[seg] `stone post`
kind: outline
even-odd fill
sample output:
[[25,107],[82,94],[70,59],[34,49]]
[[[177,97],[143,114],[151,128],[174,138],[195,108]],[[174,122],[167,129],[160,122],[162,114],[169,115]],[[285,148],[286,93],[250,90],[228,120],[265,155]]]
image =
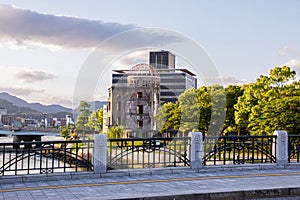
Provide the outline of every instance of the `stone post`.
[[98,173],[96,174],[102,173],[106,173],[107,161],[107,138],[105,134],[94,134],[94,148],[93,157],[94,173]]
[[272,134],[277,136],[277,144],[273,143],[273,148],[274,150],[276,144],[276,153],[273,149],[273,155],[276,156],[276,161],[278,165],[284,165],[288,164],[288,135],[286,131],[281,130],[277,130]]
[[189,135],[190,139],[191,137],[190,154],[190,164],[192,169],[201,169],[202,167],[202,133],[200,132],[190,132]]

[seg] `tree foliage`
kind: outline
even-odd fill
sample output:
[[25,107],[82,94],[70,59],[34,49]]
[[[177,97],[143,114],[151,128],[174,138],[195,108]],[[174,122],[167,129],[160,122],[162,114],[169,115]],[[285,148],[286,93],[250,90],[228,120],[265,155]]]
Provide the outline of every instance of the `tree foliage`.
[[80,113],[76,120],[76,126],[77,130],[84,131],[86,131],[88,128],[87,124],[88,122],[89,117],[91,113],[90,111],[90,107],[89,103],[84,101],[80,101],[80,103],[78,109],[78,110]]
[[[160,132],[167,132],[171,130],[175,130],[179,131],[183,133],[187,133],[191,131],[200,131],[206,134],[209,130],[219,132],[219,126],[218,121],[225,113],[224,107],[225,101],[224,91],[222,87],[217,85],[208,87],[204,86],[197,89],[190,89],[181,94],[178,98],[178,100],[175,104],[171,103],[167,103],[160,107],[156,118],[158,122],[158,125]],[[211,118],[212,113],[214,115],[214,119],[212,121]]]
[[[300,81],[294,81],[296,73],[286,66],[273,68],[267,76],[261,75],[255,82],[246,84],[240,86],[230,85],[225,88],[225,94],[223,89],[220,85],[207,86],[203,86],[197,89],[191,89],[186,91],[179,96],[177,103],[167,103],[162,106],[156,116],[160,132],[167,132],[171,130],[177,130],[184,133],[192,131],[200,131],[210,135],[221,132],[224,134],[241,134],[262,135],[271,134],[276,130],[286,130],[290,133],[300,133]],[[221,125],[224,112],[226,112],[225,123]],[[225,96],[226,95],[226,107],[224,110]]]
[[155,117],[156,117],[156,121],[158,122],[158,126],[159,130],[161,133],[170,131],[177,130],[179,129],[180,121],[180,117],[181,119],[178,103],[175,104],[171,102],[169,102],[164,104],[159,108],[158,113]]
[[86,125],[90,130],[94,130],[98,132],[100,132],[102,130],[103,126],[103,108],[101,108],[97,110],[93,112],[92,112],[88,118],[88,121]]
[[242,96],[243,92],[243,90],[242,86],[232,85],[230,85],[225,88],[226,96],[226,116],[224,125],[223,129],[223,133],[226,135],[231,134],[237,135],[239,130],[237,125],[235,122],[235,117],[234,115],[236,110],[234,107],[234,106],[237,102],[239,97]]
[[269,76],[265,76],[261,75],[255,82],[244,86],[244,93],[238,100],[237,104],[234,106],[236,110],[235,115],[235,120],[239,129],[246,131],[253,135],[270,135],[276,130],[286,130],[290,133],[295,133],[299,132],[300,110],[300,95],[299,82],[292,82],[295,78],[296,73],[286,66],[281,67],[276,67],[270,71]]
[[106,135],[107,133],[107,138],[111,139],[114,138],[121,138],[125,132],[125,127],[121,126],[112,126],[114,127],[110,127],[107,132]]

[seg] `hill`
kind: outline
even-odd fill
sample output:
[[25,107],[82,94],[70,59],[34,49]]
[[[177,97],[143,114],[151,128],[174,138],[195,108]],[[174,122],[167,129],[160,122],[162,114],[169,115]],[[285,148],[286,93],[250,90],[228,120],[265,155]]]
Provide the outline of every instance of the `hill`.
[[18,107],[24,107],[29,108],[35,111],[45,113],[49,113],[66,112],[72,112],[72,109],[68,108],[58,105],[43,105],[39,103],[29,103],[26,101],[15,96],[9,94],[5,92],[1,92],[3,93],[0,93],[0,99],[6,100],[7,101]]
[[17,116],[27,117],[37,119],[42,119],[43,117],[42,113],[36,111],[29,108],[23,107],[19,107],[6,100],[2,99],[0,99],[0,107],[2,108],[6,108],[9,114]]
[[[0,107],[5,108],[7,109],[9,114],[12,114],[18,116],[23,116],[29,118],[42,119],[43,115],[43,113],[47,113],[49,117],[50,116],[60,118],[64,118],[66,115],[73,114],[75,118],[78,114],[77,108],[73,110],[59,105],[43,105],[39,103],[29,103],[26,101],[22,99],[4,92],[3,92],[1,93],[0,94]],[[94,102],[89,102],[91,111],[93,111],[103,107],[103,105],[107,105],[107,101],[92,101]]]

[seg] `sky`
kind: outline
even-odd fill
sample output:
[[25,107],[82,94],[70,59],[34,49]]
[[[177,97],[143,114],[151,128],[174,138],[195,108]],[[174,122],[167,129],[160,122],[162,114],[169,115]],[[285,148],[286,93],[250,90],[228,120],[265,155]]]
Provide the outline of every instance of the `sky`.
[[[76,1],[66,0],[59,1],[47,0],[42,1],[32,0],[21,1],[13,0],[0,0],[0,92],[7,92],[31,102],[39,102],[45,104],[58,104],[69,107],[73,106],[74,89],[79,75],[90,56],[101,43],[118,34],[139,28],[159,28],[177,32],[192,40],[203,48],[215,65],[217,70],[225,85],[232,84],[241,84],[253,81],[261,74],[267,75],[272,67],[288,65],[300,75],[300,28],[299,24],[300,14],[300,1],[294,0],[250,0],[207,1],[195,0],[184,1],[178,0],[171,1],[163,0],[142,1],[138,0],[122,1],[80,0]],[[147,51],[137,51],[127,55],[115,62],[116,66],[129,66],[137,62],[146,62],[148,58]],[[93,98],[84,100],[106,100],[109,85],[105,83],[100,85]],[[129,38],[128,44],[136,42],[142,38]],[[121,48],[122,44],[114,44],[114,49]],[[181,67],[187,67],[179,60],[177,64]]]

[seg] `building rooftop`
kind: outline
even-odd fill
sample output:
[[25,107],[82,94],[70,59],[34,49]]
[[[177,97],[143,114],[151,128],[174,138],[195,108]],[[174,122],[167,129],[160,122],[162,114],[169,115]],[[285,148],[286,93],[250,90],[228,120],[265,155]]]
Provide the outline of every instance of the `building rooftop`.
[[[178,71],[184,72],[192,76],[196,76],[197,75],[193,73],[187,69],[164,69],[160,70],[157,70],[158,73],[162,72],[166,72],[166,71],[170,72],[174,71],[177,72],[175,71],[179,72]],[[121,70],[113,70],[113,71],[121,74],[125,74],[130,73],[131,70],[125,70],[119,69]]]

